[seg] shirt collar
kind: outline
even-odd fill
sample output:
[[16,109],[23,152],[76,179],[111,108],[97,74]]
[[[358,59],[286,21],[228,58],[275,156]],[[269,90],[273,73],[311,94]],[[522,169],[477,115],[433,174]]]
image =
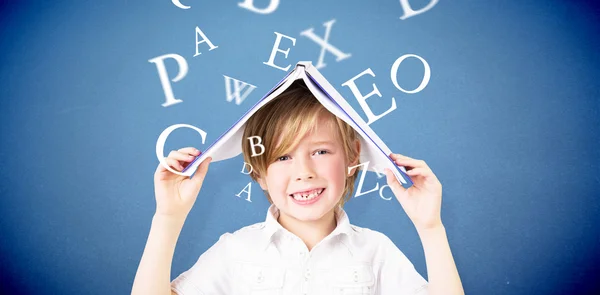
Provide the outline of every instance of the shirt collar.
[[[265,244],[265,248],[269,245],[273,237],[276,233],[286,231],[280,224],[277,220],[279,216],[279,210],[273,203],[269,208],[267,214],[264,224]],[[329,236],[333,237],[337,235],[342,234],[350,235],[353,231],[350,224],[348,216],[343,208],[336,206],[335,211],[335,216],[337,223],[336,227],[333,232]]]

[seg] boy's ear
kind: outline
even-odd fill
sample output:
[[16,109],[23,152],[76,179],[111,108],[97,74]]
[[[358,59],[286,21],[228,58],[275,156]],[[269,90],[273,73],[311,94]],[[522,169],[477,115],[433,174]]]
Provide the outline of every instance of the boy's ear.
[[257,181],[259,184],[262,190],[267,190],[267,186],[265,180],[261,177],[257,177]]
[[[361,149],[360,141],[358,138],[355,142],[355,144],[357,152],[357,156],[351,162],[349,166],[350,167],[357,166],[360,159],[360,155]],[[351,170],[348,174],[348,177],[352,176],[358,169],[358,167],[356,167],[352,169]]]

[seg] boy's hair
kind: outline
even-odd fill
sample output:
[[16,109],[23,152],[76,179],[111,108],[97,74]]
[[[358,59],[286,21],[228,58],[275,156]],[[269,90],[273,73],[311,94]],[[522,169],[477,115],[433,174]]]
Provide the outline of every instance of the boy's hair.
[[[329,124],[334,124],[338,137],[342,143],[344,154],[349,164],[358,159],[360,151],[357,147],[355,142],[359,139],[355,130],[345,122],[331,113],[317,100],[304,83],[296,81],[275,99],[264,106],[249,118],[244,129],[242,144],[242,150],[245,162],[252,166],[251,178],[255,181],[266,176],[268,166],[281,156],[293,149],[305,135],[315,131],[320,114],[327,115]],[[353,176],[347,176],[347,168],[345,186],[342,196],[338,204],[341,208],[347,200],[353,195],[355,181],[358,174],[358,166]],[[248,138],[252,136],[259,136],[265,149],[264,153],[259,156],[252,157],[252,147]],[[280,144],[276,149],[277,141],[281,134],[283,137]],[[265,194],[269,202],[273,202],[266,189]],[[358,160],[356,165],[361,164]]]

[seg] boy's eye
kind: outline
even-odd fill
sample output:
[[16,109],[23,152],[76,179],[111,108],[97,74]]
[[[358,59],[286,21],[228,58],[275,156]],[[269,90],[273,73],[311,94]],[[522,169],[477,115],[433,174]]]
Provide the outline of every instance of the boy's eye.
[[[284,161],[290,158],[288,157],[290,156],[285,155],[287,156],[282,156],[278,158],[277,157],[277,161]],[[320,155],[325,154],[330,152],[326,150],[325,150],[319,150],[314,153],[316,154],[322,154]]]

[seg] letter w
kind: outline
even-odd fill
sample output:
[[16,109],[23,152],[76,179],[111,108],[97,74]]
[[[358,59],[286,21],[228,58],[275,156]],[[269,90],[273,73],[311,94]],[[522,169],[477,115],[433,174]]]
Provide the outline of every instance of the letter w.
[[[225,77],[226,97],[227,101],[230,102],[235,98],[235,104],[240,105],[243,101],[249,94],[253,90],[257,87],[247,83],[227,76],[223,75]],[[240,96],[241,91],[246,87],[246,91]],[[232,82],[233,84],[233,92],[232,94],[231,87]]]

